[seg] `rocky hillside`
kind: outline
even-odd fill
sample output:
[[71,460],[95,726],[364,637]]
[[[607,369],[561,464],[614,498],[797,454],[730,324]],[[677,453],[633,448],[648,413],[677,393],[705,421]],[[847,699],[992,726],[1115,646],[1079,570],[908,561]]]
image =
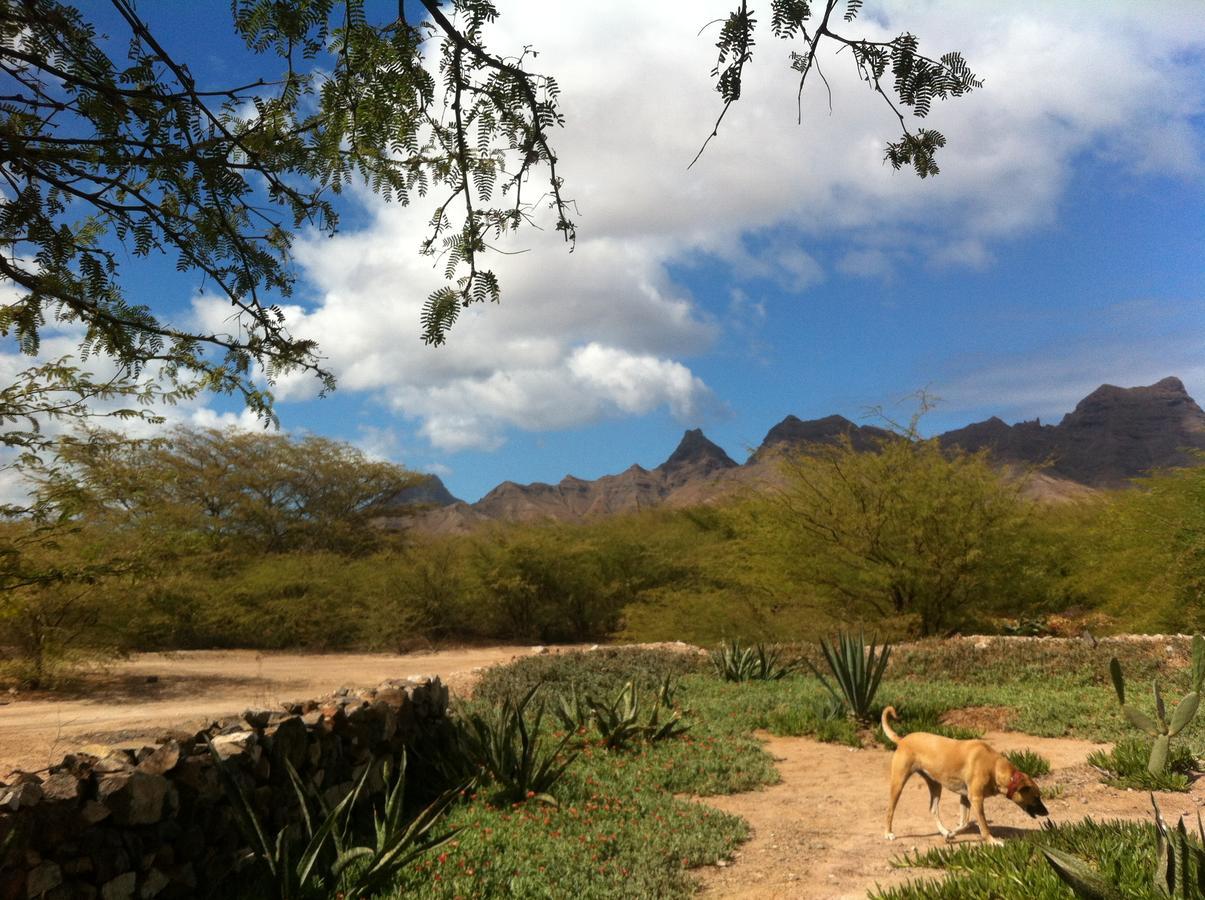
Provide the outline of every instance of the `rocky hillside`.
[[[714,501],[749,486],[773,481],[777,475],[776,456],[807,444],[833,441],[846,434],[857,449],[870,450],[891,432],[872,426],[860,426],[838,415],[807,421],[790,415],[772,427],[744,464],[739,464],[698,429],[687,431],[671,456],[651,471],[635,464],[621,473],[591,481],[568,475],[557,484],[504,482],[473,505],[454,499],[435,475],[413,497],[397,498],[398,505],[422,505],[428,508],[418,517],[419,528],[442,533],[464,531],[489,521],[579,521],[658,506],[685,507]],[[1005,466],[1049,464],[1029,481],[1030,494],[1052,500],[1080,497],[1096,488],[1117,487],[1150,470],[1193,463],[1192,450],[1205,450],[1205,413],[1188,394],[1179,378],[1169,377],[1152,386],[1127,388],[1103,385],[1077,404],[1057,425],[1044,425],[1037,421],[1008,424],[996,417],[939,435],[942,442],[972,451],[987,449]]]
[[1193,463],[1192,450],[1205,450],[1205,413],[1187,392],[1179,378],[1168,377],[1151,386],[1130,388],[1103,385],[1091,393],[1056,425],[1042,425],[1039,421],[1017,423],[1011,427],[996,417],[940,436],[943,441],[970,450],[989,449],[1000,461],[1023,463],[1050,462],[1048,474],[1094,487],[1116,487],[1152,469],[1187,465]]

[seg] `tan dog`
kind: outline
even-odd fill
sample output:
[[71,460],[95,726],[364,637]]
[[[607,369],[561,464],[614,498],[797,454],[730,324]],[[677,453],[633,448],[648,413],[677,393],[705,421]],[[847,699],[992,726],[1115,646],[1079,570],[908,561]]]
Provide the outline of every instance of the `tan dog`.
[[[1038,788],[1032,779],[981,740],[957,740],[927,733],[913,733],[901,738],[889,727],[888,718],[899,718],[893,706],[883,710],[881,722],[884,733],[897,747],[892,759],[889,803],[886,820],[886,839],[894,840],[892,829],[894,812],[904,785],[914,773],[921,775],[929,787],[931,811],[941,835],[948,841],[967,826],[969,811],[973,806],[982,839],[995,844],[1003,843],[993,837],[988,828],[983,806],[985,797],[1003,794],[1032,817],[1048,815]],[[940,819],[939,806],[943,786],[959,794],[961,806],[959,826],[954,832],[946,828]]]

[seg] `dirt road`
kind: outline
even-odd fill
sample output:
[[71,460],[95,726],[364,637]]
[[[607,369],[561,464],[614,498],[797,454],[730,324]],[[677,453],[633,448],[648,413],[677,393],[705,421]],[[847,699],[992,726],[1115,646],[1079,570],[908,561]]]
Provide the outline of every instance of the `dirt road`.
[[39,771],[68,752],[90,743],[134,745],[172,730],[197,730],[214,719],[239,714],[248,708],[276,708],[281,702],[319,697],[341,687],[371,687],[386,679],[420,675],[438,675],[455,690],[471,683],[473,669],[500,663],[533,652],[529,646],[499,646],[402,655],[260,653],[253,651],[202,651],[138,654],[87,679],[86,697],[27,699],[0,694],[0,777],[14,769]]
[[[763,735],[782,775],[782,783],[763,790],[700,801],[743,817],[752,825],[753,838],[739,849],[729,864],[699,871],[706,897],[738,898],[742,900],[863,898],[876,885],[884,887],[934,873],[892,867],[892,859],[913,848],[922,849],[942,844],[928,811],[928,792],[920,778],[908,782],[896,813],[894,842],[883,839],[890,753],[885,750],[857,750],[802,738],[780,738]],[[1029,747],[1050,759],[1054,770],[1039,783],[1062,785],[1062,795],[1046,801],[1053,822],[1069,822],[1085,817],[1151,819],[1149,795],[1105,787],[1084,760],[1098,745],[1076,740],[1035,738],[1013,733],[988,733],[984,738],[1000,751]],[[988,799],[985,811],[996,835],[1002,838],[1039,825],[1006,799]],[[1160,805],[1169,820],[1205,805],[1205,786],[1197,785],[1190,794],[1158,794]],[[948,792],[943,795],[942,816],[948,827],[957,824],[959,802]],[[958,836],[960,841],[978,839],[970,833]]]

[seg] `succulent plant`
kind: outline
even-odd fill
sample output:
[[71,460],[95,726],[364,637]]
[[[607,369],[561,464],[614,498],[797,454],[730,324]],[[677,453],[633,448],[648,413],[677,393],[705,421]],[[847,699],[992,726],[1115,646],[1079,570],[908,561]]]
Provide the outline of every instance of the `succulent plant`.
[[780,680],[799,668],[799,663],[783,661],[781,648],[775,645],[768,646],[760,642],[750,646],[743,646],[736,639],[726,642],[710,653],[711,660],[718,676],[727,681],[740,682],[755,680]]
[[863,632],[856,635],[843,633],[838,635],[831,645],[821,638],[820,645],[829,669],[836,682],[836,687],[809,661],[808,666],[829,692],[835,703],[840,704],[859,722],[871,722],[875,713],[873,702],[890,657],[892,647],[887,642],[878,647],[873,637],[868,648]]
[[[1190,838],[1182,816],[1174,828],[1168,826],[1152,794],[1151,800],[1155,815],[1156,837],[1156,862],[1153,877],[1154,888],[1159,895],[1178,900],[1205,900],[1205,824],[1197,813],[1199,841]],[[1101,872],[1079,857],[1059,851],[1043,848],[1042,853],[1061,880],[1071,888],[1076,897],[1082,900],[1122,900],[1123,894],[1118,886],[1104,877]]]
[[[604,743],[610,749],[621,749],[632,741],[641,740],[651,743],[679,736],[690,728],[681,721],[681,713],[673,708],[674,685],[668,675],[654,694],[654,702],[646,721],[641,721],[639,692],[633,682],[626,683],[612,702],[600,701],[588,696],[583,699],[574,689],[569,696],[561,695],[557,714],[568,731],[575,731],[593,724]],[[662,720],[663,711],[669,714]]]
[[1110,663],[1110,672],[1123,715],[1133,726],[1155,737],[1147,767],[1153,775],[1165,771],[1170,739],[1180,733],[1194,718],[1199,707],[1202,684],[1205,679],[1205,639],[1199,633],[1192,639],[1192,690],[1181,699],[1168,720],[1165,704],[1157,681],[1153,683],[1156,719],[1126,703],[1125,682],[1119,660],[1115,656]]

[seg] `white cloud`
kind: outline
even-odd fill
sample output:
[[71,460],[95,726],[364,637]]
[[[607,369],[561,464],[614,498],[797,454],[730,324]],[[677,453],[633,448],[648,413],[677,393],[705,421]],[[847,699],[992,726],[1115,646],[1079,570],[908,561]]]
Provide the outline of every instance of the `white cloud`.
[[[735,292],[726,319],[716,319],[673,280],[670,269],[708,259],[727,267],[736,282],[763,280],[792,295],[818,288],[827,276],[815,244],[832,241],[837,273],[887,279],[915,262],[978,268],[992,265],[994,244],[1052,222],[1077,158],[1093,153],[1128,171],[1202,176],[1200,141],[1193,124],[1205,109],[1205,83],[1191,71],[1205,46],[1205,21],[1195,0],[1154,4],[1028,0],[1007,4],[898,0],[869,4],[860,21],[841,30],[883,38],[913,30],[929,52],[960,48],[987,85],[967,98],[935,104],[929,125],[947,134],[940,177],[923,181],[882,164],[883,142],[896,136],[891,113],[856,78],[847,54],[821,60],[833,92],[833,115],[818,78],[804,95],[803,126],[795,126],[795,85],[784,45],[763,32],[740,100],[695,168],[686,170],[721,106],[707,74],[714,63],[714,27],[699,36],[698,27],[728,11],[719,1],[571,5],[550,16],[547,2],[510,0],[488,38],[503,53],[531,44],[541,52],[534,64],[558,78],[568,128],[553,134],[567,191],[580,208],[578,249],[570,255],[557,233],[527,230],[503,249],[531,252],[489,260],[503,281],[502,306],[467,309],[444,348],[425,348],[418,339],[421,302],[441,281],[439,268],[417,255],[430,207],[402,209],[359,191],[368,225],[334,237],[302,236],[297,249],[311,303],[285,309],[297,335],[316,338],[344,393],[366,393],[441,450],[498,447],[510,429],[552,430],[663,409],[692,424],[718,404],[689,361],[710,349],[724,332],[758,348],[747,332],[767,316],[764,307]],[[166,413],[175,421],[248,426],[245,415],[216,412],[202,399]],[[194,321],[209,331],[232,331],[229,305],[210,295],[194,302]],[[319,387],[310,377],[290,376],[275,388],[282,403],[309,399]],[[397,454],[387,420],[362,442],[383,454]],[[50,335],[44,356],[74,349],[76,336]],[[12,355],[0,354],[0,374],[17,364]]]
[[[1205,47],[1205,22],[1189,2],[1138,8],[1129,3],[1026,2],[998,5],[890,0],[844,31],[884,36],[911,29],[935,53],[958,47],[987,82],[983,91],[934,107],[930,123],[948,136],[940,177],[924,181],[882,165],[883,142],[896,136],[889,110],[856,79],[847,55],[822,61],[834,94],[832,117],[819,79],[808,87],[802,128],[794,126],[794,84],[786,63],[787,46],[762,33],[743,96],[694,170],[685,170],[720,108],[707,74],[714,62],[714,31],[697,34],[699,26],[726,11],[724,4],[612,2],[548,14],[546,2],[512,0],[488,38],[501,51],[529,44],[539,49],[538,66],[559,79],[568,127],[553,135],[568,193],[580,206],[578,250],[568,255],[557,234],[528,231],[504,247],[532,252],[492,259],[504,285],[502,306],[466,310],[445,348],[423,348],[418,339],[421,299],[440,283],[439,273],[416,255],[427,213],[366,200],[371,224],[362,231],[300,242],[298,256],[319,298],[313,308],[290,310],[297,333],[317,338],[345,392],[370,392],[442,450],[497,447],[509,429],[557,429],[663,407],[691,422],[714,401],[685,359],[710,347],[722,328],[674,283],[666,269],[708,256],[727,265],[738,279],[763,279],[790,293],[816,287],[826,276],[808,243],[818,237],[850,243],[835,262],[840,273],[886,278],[911,261],[978,268],[992,265],[992,243],[1052,222],[1077,156],[1094,152],[1136,172],[1152,169],[1199,177],[1202,162],[1191,122],[1205,108],[1203,84],[1190,76],[1188,55]],[[285,379],[277,391],[284,401],[311,396],[316,387],[307,379]],[[224,318],[212,300],[198,311],[218,323]]]

